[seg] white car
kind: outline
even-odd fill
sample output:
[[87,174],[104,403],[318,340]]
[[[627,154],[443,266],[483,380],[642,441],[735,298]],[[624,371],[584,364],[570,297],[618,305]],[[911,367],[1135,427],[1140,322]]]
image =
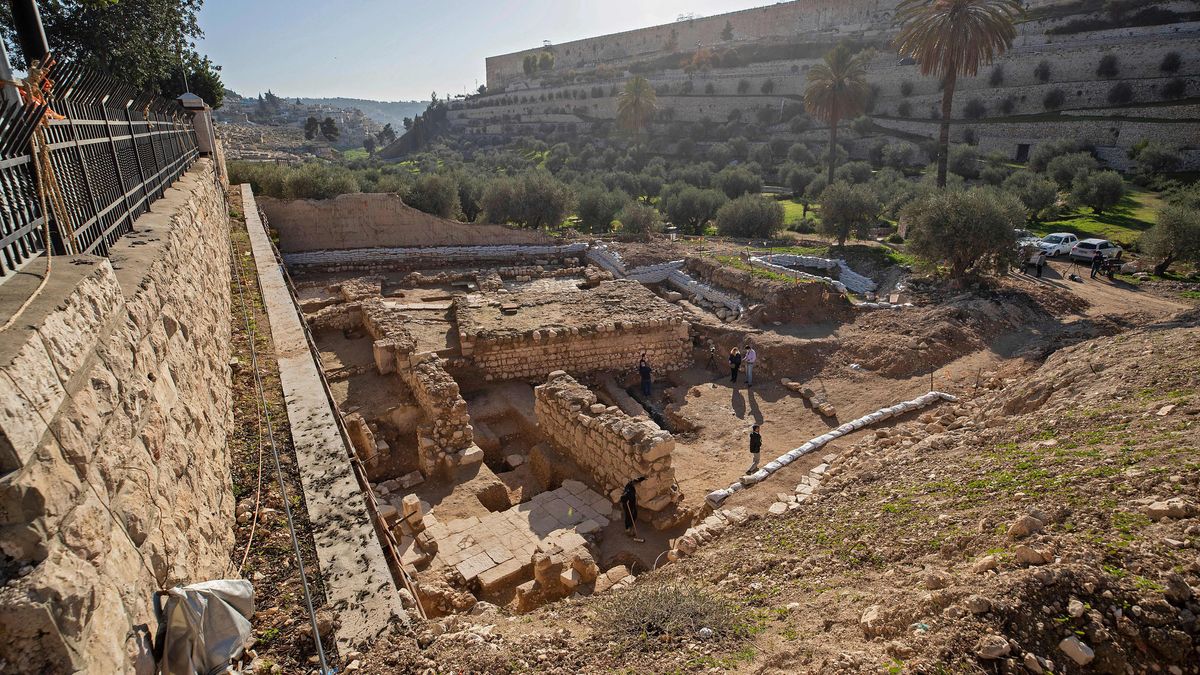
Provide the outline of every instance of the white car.
[[1092,238],[1079,241],[1071,250],[1069,256],[1073,259],[1087,262],[1093,259],[1098,250],[1104,259],[1116,258],[1122,251],[1121,247],[1111,241],[1097,238]]
[[1045,251],[1047,256],[1054,257],[1060,255],[1065,255],[1070,253],[1072,249],[1078,242],[1076,235],[1068,233],[1053,233],[1043,237],[1040,241],[1039,246]]

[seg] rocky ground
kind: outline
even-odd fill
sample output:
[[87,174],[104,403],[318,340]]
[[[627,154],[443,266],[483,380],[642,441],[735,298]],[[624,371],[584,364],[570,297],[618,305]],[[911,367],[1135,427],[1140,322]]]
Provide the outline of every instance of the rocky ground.
[[[1196,496],[1200,489],[1200,314],[1194,311],[1058,349],[1045,360],[1015,360],[985,374],[981,388],[921,419],[903,421],[845,450],[807,503],[731,526],[689,558],[642,576],[626,593],[652,595],[663,584],[697,590],[729,610],[725,624],[665,633],[652,620],[643,625],[645,636],[611,632],[610,605],[614,600],[603,595],[555,605],[523,617],[502,616],[493,610],[418,626],[377,646],[361,663],[369,670],[516,672],[659,672],[729,670],[763,673],[806,672],[1012,672],[1199,673],[1200,512]],[[790,490],[792,485],[770,485],[771,480],[746,492]]]

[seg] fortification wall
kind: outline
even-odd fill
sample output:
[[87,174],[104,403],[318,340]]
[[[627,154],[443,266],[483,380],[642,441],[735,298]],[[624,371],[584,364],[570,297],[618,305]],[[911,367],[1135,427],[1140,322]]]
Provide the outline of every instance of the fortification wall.
[[114,246],[108,259],[84,255],[55,259],[50,283],[17,324],[0,335],[0,546],[6,558],[0,593],[0,661],[18,672],[153,672],[150,638],[158,627],[151,603],[155,590],[225,576],[233,540],[234,506],[226,441],[230,408],[230,303],[227,207],[209,160],[200,160]]
[[[554,45],[555,70],[593,66],[607,62],[617,62],[634,57],[651,57],[672,53],[680,46],[691,48],[698,44],[702,46],[726,46],[769,38],[791,37],[797,34],[830,31],[837,33],[852,33],[887,27],[891,23],[897,2],[893,0],[858,0],[849,3],[832,0],[797,0],[757,8],[638,29]],[[487,85],[489,89],[495,89],[525,77],[522,61],[527,54],[539,54],[544,48],[537,48],[486,58]],[[727,40],[723,34],[728,24],[733,34]]]
[[430,215],[405,205],[399,195],[391,194],[344,194],[328,200],[281,200],[259,196],[258,201],[268,220],[268,225],[279,233],[279,250],[284,253],[318,250],[332,250],[385,247],[467,246],[509,244],[549,244],[552,238],[542,232],[492,225],[463,223]]
[[660,429],[647,419],[633,418],[616,408],[597,403],[596,395],[565,372],[551,372],[547,382],[535,388],[535,413],[540,428],[557,448],[590,473],[593,480],[614,498],[628,481],[643,476],[647,478],[637,488],[639,506],[652,511],[662,511],[679,498],[673,489],[674,473],[671,463],[674,440],[670,433]]

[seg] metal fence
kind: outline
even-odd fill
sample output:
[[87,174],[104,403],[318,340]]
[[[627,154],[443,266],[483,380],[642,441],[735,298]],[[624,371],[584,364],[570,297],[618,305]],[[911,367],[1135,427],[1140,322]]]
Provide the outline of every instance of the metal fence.
[[23,262],[45,251],[44,230],[46,216],[39,194],[31,141],[43,123],[51,165],[62,195],[66,214],[51,213],[49,226],[53,254],[80,253],[106,255],[114,242],[132,229],[132,223],[200,156],[191,116],[180,104],[130,87],[111,78],[76,67],[57,65],[50,76],[54,89],[43,105],[0,105],[0,279],[16,270]]

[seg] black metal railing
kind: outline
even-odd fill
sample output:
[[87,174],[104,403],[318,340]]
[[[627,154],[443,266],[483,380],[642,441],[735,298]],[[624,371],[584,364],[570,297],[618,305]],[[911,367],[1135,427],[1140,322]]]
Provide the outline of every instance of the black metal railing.
[[76,66],[56,65],[50,77],[54,86],[44,105],[9,105],[0,108],[0,277],[11,273],[24,261],[44,251],[45,218],[30,144],[42,123],[50,164],[61,192],[65,214],[52,213],[49,226],[53,254],[86,253],[105,256],[114,242],[132,229],[132,225],[199,156],[192,116],[176,101],[170,101]]

